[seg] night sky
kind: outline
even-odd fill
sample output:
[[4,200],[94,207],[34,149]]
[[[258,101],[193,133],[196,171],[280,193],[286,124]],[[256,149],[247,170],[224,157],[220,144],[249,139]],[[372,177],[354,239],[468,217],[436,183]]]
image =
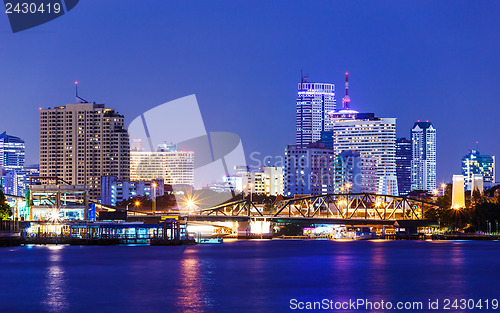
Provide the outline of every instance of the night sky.
[[398,137],[408,137],[414,121],[430,120],[437,129],[438,146],[437,167],[438,183],[451,180],[451,175],[460,173],[461,158],[479,141],[479,151],[485,154],[500,155],[498,123],[500,119],[500,1],[176,1],[84,0],[62,17],[33,29],[12,34],[5,11],[0,12],[0,132],[5,130],[26,140],[28,163],[38,163],[38,109],[63,105],[74,101],[74,81],[79,80],[80,95],[87,100],[103,103],[125,115],[127,124],[142,112],[170,100],[195,93],[208,130],[233,132],[241,136],[246,154],[256,151],[263,155],[282,156],[285,145],[295,143],[295,98],[301,69],[310,76],[310,81],[331,82],[337,84],[337,105],[342,104],[344,72],[350,72],[351,107],[362,112],[373,112],[382,117],[396,117]]

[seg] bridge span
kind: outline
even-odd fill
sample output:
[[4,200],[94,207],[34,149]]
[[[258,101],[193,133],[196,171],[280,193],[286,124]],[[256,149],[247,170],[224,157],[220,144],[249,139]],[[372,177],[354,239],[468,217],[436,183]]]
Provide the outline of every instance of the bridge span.
[[436,221],[425,219],[424,212],[428,209],[439,207],[435,204],[402,196],[381,195],[368,193],[351,193],[347,194],[333,194],[299,197],[291,199],[283,200],[276,204],[264,206],[255,204],[247,199],[221,204],[211,208],[198,210],[184,217],[189,221],[224,222],[235,221],[239,222],[260,221],[279,223],[314,224],[372,225],[393,226],[411,225],[415,227],[438,226]]

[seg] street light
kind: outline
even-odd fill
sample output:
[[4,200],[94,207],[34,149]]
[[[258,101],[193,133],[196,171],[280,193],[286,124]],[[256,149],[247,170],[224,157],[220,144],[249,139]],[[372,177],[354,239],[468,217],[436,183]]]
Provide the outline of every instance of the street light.
[[445,193],[445,189],[447,185],[444,183],[442,184],[441,185],[442,191],[442,195],[443,197]]
[[196,207],[196,202],[192,199],[187,199],[186,203],[185,201],[185,206],[188,210],[188,214],[192,214],[193,209],[197,208]]
[[352,185],[350,183],[346,183],[347,194],[348,192],[349,194],[350,189]]

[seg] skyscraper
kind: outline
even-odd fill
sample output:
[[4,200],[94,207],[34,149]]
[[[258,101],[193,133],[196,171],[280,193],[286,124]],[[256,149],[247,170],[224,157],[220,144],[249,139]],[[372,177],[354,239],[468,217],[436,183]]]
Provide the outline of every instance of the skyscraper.
[[[335,154],[339,154],[346,150],[359,151],[363,160],[375,162],[375,174],[377,193],[382,193],[380,185],[380,180],[385,176],[396,176],[395,151],[396,129],[396,118],[381,118],[375,117],[373,113],[358,113],[352,110],[342,110],[331,115],[334,121],[334,150]],[[369,180],[366,176],[363,180]]]
[[[346,72],[345,96],[343,99],[343,108],[337,112],[333,111],[329,114],[333,122],[333,148],[336,156],[344,151],[359,151],[362,162],[362,174],[363,188],[365,192],[381,193],[385,190],[389,190],[384,184],[388,182],[394,182],[396,179],[395,150],[396,130],[396,118],[376,118],[374,113],[360,113],[350,108],[350,104],[351,100],[349,95],[348,74]],[[324,137],[329,137],[329,133],[323,132]],[[375,173],[373,173],[373,164],[375,168]],[[391,186],[390,191],[395,189]]]
[[25,163],[25,142],[21,138],[5,134],[7,132],[3,132],[0,136],[0,166],[7,170],[23,170]]
[[[23,196],[25,191],[28,187],[29,183],[29,172],[24,169],[25,163],[25,141],[18,137],[9,135],[4,132],[0,136],[0,176],[2,176],[0,184],[2,184],[6,193],[14,195]],[[2,175],[1,170],[3,168],[6,175]]]
[[321,140],[321,131],[330,130],[332,126],[332,123],[328,113],[334,110],[336,102],[335,97],[335,85],[330,83],[317,83],[307,82],[303,77],[302,80],[298,85],[298,96],[296,102],[296,145],[300,147],[304,147],[311,143]]
[[411,171],[412,149],[412,141],[405,138],[398,138],[396,141],[396,150],[395,154],[396,168],[396,174],[397,178],[399,195],[407,195],[411,190]]
[[90,199],[95,200],[100,198],[101,190],[100,185],[102,176],[114,176],[121,180],[129,180],[130,172],[130,146],[128,133],[124,126],[124,117],[113,110],[105,108],[104,104],[89,103],[78,97],[81,103],[73,103],[63,106],[45,109],[40,109],[40,175],[57,177],[73,185],[88,185]]
[[432,193],[436,187],[436,130],[430,122],[419,122],[421,121],[415,123],[411,131],[412,148],[411,175],[411,190],[426,190]]
[[495,156],[486,155],[482,155],[476,150],[470,150],[467,155],[462,158],[462,174],[464,177],[467,190],[471,190],[472,175],[476,174],[481,176],[482,174],[484,186],[491,187],[495,182]]

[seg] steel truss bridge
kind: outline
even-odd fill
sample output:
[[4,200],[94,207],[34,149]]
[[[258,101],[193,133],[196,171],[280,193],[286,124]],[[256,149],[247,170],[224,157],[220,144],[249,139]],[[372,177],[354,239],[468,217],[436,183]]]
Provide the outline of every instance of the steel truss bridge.
[[424,225],[437,223],[424,219],[425,210],[439,207],[435,204],[402,196],[381,195],[368,193],[351,193],[349,194],[332,194],[300,197],[284,200],[271,207],[258,206],[246,199],[223,204],[210,208],[200,210],[189,216],[188,220],[207,221],[231,221],[266,220],[279,223],[291,223],[296,222],[358,225],[393,225],[397,221],[415,221],[411,224],[426,226]]

